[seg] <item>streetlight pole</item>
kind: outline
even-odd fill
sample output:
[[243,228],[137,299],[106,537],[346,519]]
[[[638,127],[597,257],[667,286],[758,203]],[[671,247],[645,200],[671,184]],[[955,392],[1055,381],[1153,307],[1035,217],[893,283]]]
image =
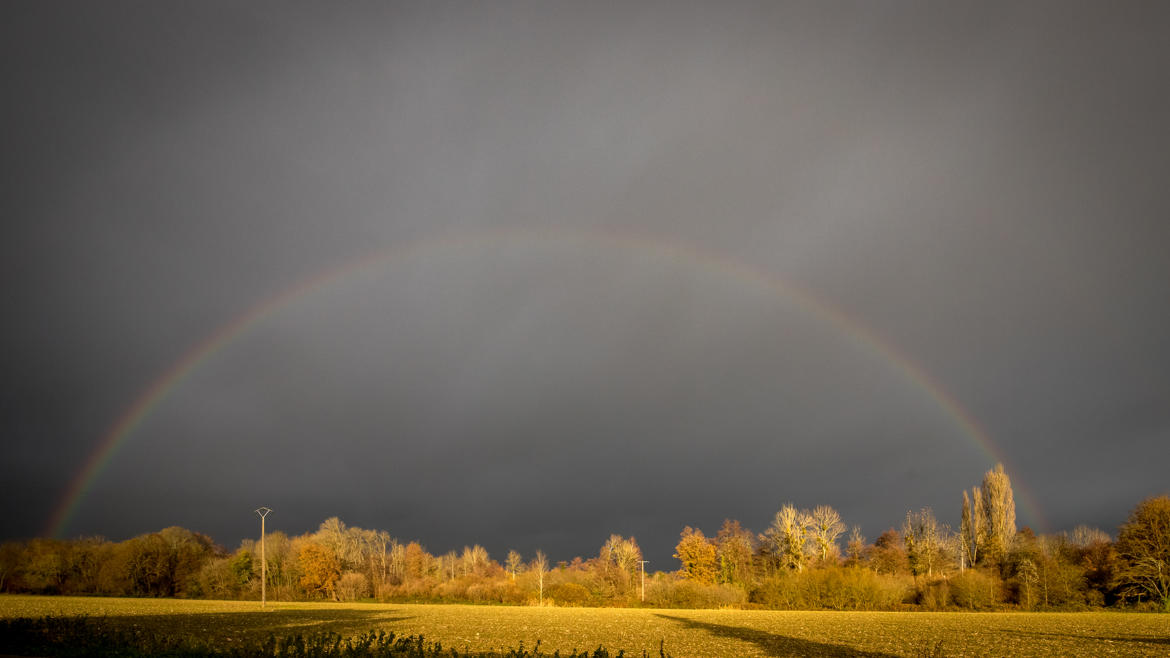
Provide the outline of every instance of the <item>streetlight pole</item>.
[[641,601],[644,602],[645,600],[645,564],[649,561],[645,560],[640,560],[641,568]]
[[255,510],[261,519],[261,551],[262,573],[262,607],[266,607],[266,564],[265,541],[265,516],[273,510],[267,507],[262,507]]

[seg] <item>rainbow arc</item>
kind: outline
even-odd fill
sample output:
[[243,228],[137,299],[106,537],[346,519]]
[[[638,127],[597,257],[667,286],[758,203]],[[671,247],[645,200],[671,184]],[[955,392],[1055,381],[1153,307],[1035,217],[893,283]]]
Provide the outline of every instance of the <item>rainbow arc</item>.
[[[934,376],[907,355],[850,314],[799,285],[767,271],[707,249],[654,236],[608,231],[500,229],[488,231],[465,231],[419,239],[372,252],[313,275],[246,310],[189,349],[136,397],[111,427],[102,436],[54,509],[45,534],[61,537],[101,473],[144,420],[199,367],[276,312],[363,272],[390,263],[403,263],[448,251],[480,252],[490,249],[539,249],[557,245],[575,245],[588,249],[632,251],[641,255],[661,257],[701,271],[720,273],[744,283],[765,289],[795,304],[799,309],[829,324],[840,334],[872,354],[933,401],[966,439],[994,462],[1005,462],[1002,452],[974,417]],[[1015,483],[1024,514],[1031,523],[1041,528],[1047,527],[1034,498],[1020,483]]]

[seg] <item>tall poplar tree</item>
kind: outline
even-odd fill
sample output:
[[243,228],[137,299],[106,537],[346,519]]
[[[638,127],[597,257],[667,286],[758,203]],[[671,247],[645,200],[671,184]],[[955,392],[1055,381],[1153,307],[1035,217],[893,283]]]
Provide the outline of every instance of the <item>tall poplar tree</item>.
[[985,474],[982,487],[983,509],[986,520],[984,553],[987,561],[993,564],[1001,564],[1006,556],[1016,533],[1016,519],[1014,499],[1010,481],[1002,463],[999,463]]
[[985,522],[980,487],[973,487],[972,491],[974,504],[966,491],[963,492],[962,513],[960,531],[960,539],[963,562],[965,566],[974,566],[980,556],[979,548],[984,541],[984,532]]

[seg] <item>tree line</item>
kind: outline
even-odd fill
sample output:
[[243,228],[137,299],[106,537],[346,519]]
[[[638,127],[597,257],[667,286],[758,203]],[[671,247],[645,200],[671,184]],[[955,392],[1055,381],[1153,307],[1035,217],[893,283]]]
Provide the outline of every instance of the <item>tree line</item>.
[[[1001,464],[986,473],[980,485],[962,493],[959,529],[940,523],[929,508],[908,511],[902,522],[869,542],[856,526],[849,530],[837,511],[826,505],[803,510],[785,503],[765,530],[757,534],[729,518],[711,538],[697,528],[685,527],[675,548],[678,571],[645,573],[641,549],[635,538],[612,534],[592,557],[552,563],[541,550],[526,558],[513,549],[499,562],[479,544],[434,556],[417,541],[402,542],[385,531],[348,526],[336,517],[325,520],[316,531],[293,537],[277,530],[265,536],[266,586],[270,600],[354,600],[464,602],[545,605],[692,607],[730,606],[793,609],[1078,609],[1107,606],[1170,611],[1170,499],[1163,495],[1140,502],[1114,538],[1099,529],[1079,526],[1070,533],[1039,535],[1026,527],[1017,530],[1011,483]],[[173,527],[118,542],[89,537],[66,541],[41,538],[0,545],[0,592],[240,599],[259,599],[261,572],[259,541],[247,539],[229,553],[204,534]]]

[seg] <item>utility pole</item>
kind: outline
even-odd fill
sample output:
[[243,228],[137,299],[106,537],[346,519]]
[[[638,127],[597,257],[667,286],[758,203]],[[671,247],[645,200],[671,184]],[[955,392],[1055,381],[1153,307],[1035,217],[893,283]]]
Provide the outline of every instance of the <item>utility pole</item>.
[[266,607],[266,565],[265,540],[265,516],[273,510],[267,507],[262,507],[255,510],[261,519],[261,551],[262,573],[262,607]]
[[640,560],[641,568],[641,601],[644,602],[645,600],[645,564],[649,562],[646,560]]

